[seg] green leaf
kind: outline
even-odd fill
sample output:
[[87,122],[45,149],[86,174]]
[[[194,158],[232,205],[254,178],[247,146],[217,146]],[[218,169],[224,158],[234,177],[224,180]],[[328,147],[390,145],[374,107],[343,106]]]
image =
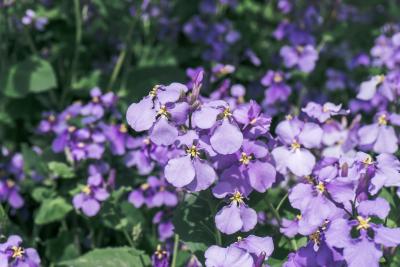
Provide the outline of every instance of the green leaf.
[[56,194],[52,189],[44,187],[35,187],[31,195],[33,199],[38,202],[42,202],[48,199],[54,198],[56,195]]
[[57,198],[45,201],[42,203],[36,215],[35,219],[35,223],[39,225],[47,224],[53,222],[61,220],[74,208],[62,198],[60,197]]
[[29,93],[40,93],[51,89],[56,87],[57,83],[55,74],[53,69],[49,62],[45,60],[41,59],[37,57],[32,57],[20,62],[19,62],[12,66],[5,75],[4,82],[0,85],[5,87],[4,94],[9,97],[19,98],[25,96]]
[[[197,256],[200,261],[204,261],[204,252],[210,245],[215,244],[216,240],[214,234],[215,230],[213,214],[210,211],[209,203],[205,200],[207,196],[201,197],[199,196],[189,195],[178,207],[174,212],[173,223],[175,227],[175,232],[180,235],[181,239],[189,249],[193,253]],[[211,204],[215,206],[215,202]]]
[[48,166],[51,172],[53,172],[53,174],[59,177],[66,178],[73,178],[74,176],[74,172],[73,168],[72,168],[66,164],[65,163],[52,161],[53,162],[49,162]]
[[95,249],[76,259],[60,263],[58,266],[75,267],[116,267],[114,266],[123,267],[139,267],[150,266],[150,258],[141,251],[133,248],[123,247],[113,248]]
[[50,239],[46,240],[46,257],[50,260],[54,262],[64,261],[68,260],[73,259],[79,256],[79,252],[77,247],[74,242],[74,235],[69,232],[64,231],[57,237]]

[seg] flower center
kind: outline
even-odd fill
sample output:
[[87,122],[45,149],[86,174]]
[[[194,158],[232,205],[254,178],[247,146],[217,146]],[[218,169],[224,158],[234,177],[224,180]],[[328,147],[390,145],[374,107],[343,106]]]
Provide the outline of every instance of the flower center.
[[309,236],[310,240],[312,240],[315,244],[319,245],[320,243],[321,232],[318,229],[317,231],[313,233]]
[[75,126],[69,126],[68,128],[68,132],[72,133],[73,132],[77,129],[76,128]]
[[143,183],[140,187],[143,191],[147,190],[150,186],[148,183]]
[[275,83],[279,83],[283,81],[283,79],[282,75],[278,74],[280,73],[275,73],[273,79],[273,80]]
[[237,242],[243,241],[241,240],[244,239],[240,236],[237,236]]
[[48,118],[49,123],[50,122],[54,122],[56,119],[54,115],[50,115]]
[[290,121],[290,120],[294,119],[293,118],[291,114],[289,114],[285,116],[285,119]]
[[381,125],[387,125],[387,119],[385,114],[383,114],[379,116],[378,120],[378,124]]
[[92,102],[95,103],[99,103],[100,101],[99,97],[98,96],[94,96],[92,99]]
[[119,131],[122,133],[126,133],[128,130],[126,125],[125,124],[121,124],[119,128]]
[[298,221],[302,219],[302,215],[301,214],[297,214],[299,215],[296,215],[296,220]]
[[385,75],[379,75],[378,78],[378,82],[379,84],[383,83],[385,79]]
[[19,258],[23,256],[25,252],[23,248],[22,247],[14,246],[12,248],[13,251],[12,258]]
[[294,140],[291,145],[292,150],[295,151],[299,149],[300,149],[301,145],[295,140]]
[[239,160],[243,165],[247,165],[249,164],[251,159],[252,159],[252,156],[250,155],[248,155],[244,152],[242,152],[241,157]]
[[323,182],[319,182],[315,187],[320,193],[324,193],[326,190],[325,186]]
[[156,258],[159,260],[160,260],[167,256],[167,252],[161,248],[161,245],[157,245],[157,249],[154,254],[155,254]]
[[304,47],[302,46],[297,46],[296,49],[298,53],[302,53],[304,51]]
[[373,162],[373,160],[371,156],[369,155],[365,156],[367,157],[362,161],[365,165],[371,165]]
[[161,85],[155,85],[151,90],[149,94],[150,96],[154,98],[155,96],[156,98],[158,90],[160,86]]
[[359,230],[363,229],[366,230],[370,227],[369,221],[372,219],[370,217],[364,218],[361,216],[357,216],[358,225],[356,229]]
[[86,145],[82,142],[79,142],[77,145],[78,148],[84,148],[85,146]]
[[191,147],[186,150],[187,154],[191,156],[193,158],[198,157],[200,153],[199,152],[196,146],[194,145],[191,146]]
[[9,179],[7,179],[6,183],[9,188],[10,188],[14,187],[15,183],[13,180]]
[[82,192],[86,194],[87,195],[89,195],[91,192],[91,188],[87,185],[82,188]]
[[230,107],[228,107],[224,109],[223,113],[223,117],[226,118],[232,116],[232,114],[230,110]]
[[159,115],[162,116],[166,117],[168,116],[168,112],[166,107],[167,106],[163,105],[158,112]]
[[235,203],[235,204],[239,205],[243,203],[244,203],[242,194],[240,192],[236,191],[232,196],[231,198],[230,196],[231,203]]

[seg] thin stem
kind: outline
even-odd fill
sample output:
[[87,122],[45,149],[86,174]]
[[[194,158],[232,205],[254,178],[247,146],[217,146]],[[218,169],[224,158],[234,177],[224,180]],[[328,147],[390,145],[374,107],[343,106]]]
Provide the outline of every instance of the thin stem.
[[27,27],[25,25],[23,28],[23,31],[31,51],[34,55],[38,55],[38,52],[34,43],[31,36],[29,31]]
[[135,24],[136,20],[133,18],[129,27],[126,40],[124,46],[119,55],[116,63],[112,72],[112,74],[109,81],[107,89],[109,91],[111,91],[115,83],[120,72],[125,59],[128,52],[131,48],[131,46],[133,31]]
[[288,192],[287,192],[282,199],[281,199],[276,208],[276,210],[278,213],[280,209],[283,204],[288,197]]
[[76,79],[76,73],[79,56],[80,45],[82,40],[82,22],[81,15],[80,4],[79,0],[74,0],[74,4],[75,22],[76,31],[75,32],[75,46],[72,64],[71,69],[71,85],[75,83]]
[[128,242],[130,246],[134,247],[135,245],[132,239],[126,229],[123,229],[123,233]]
[[172,260],[171,267],[176,267],[176,263],[178,251],[179,239],[179,235],[177,234],[175,234],[174,243],[173,252],[173,256]]
[[273,215],[278,222],[279,225],[281,225],[281,218],[278,212],[268,200],[267,203],[267,204],[271,210]]

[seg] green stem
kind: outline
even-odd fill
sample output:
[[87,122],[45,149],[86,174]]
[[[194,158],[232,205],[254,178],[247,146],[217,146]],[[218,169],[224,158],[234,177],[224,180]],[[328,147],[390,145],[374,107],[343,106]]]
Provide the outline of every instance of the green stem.
[[179,235],[177,234],[175,234],[174,243],[173,252],[173,256],[172,260],[171,267],[176,267],[176,263],[178,251],[179,241]]
[[271,210],[273,215],[278,222],[279,225],[281,225],[281,218],[278,212],[268,200],[267,203],[267,204]]
[[123,233],[128,242],[130,246],[134,247],[135,245],[132,239],[126,229],[123,229]]
[[290,241],[291,244],[294,251],[296,251],[298,249],[296,241],[293,237]]
[[283,204],[288,197],[288,192],[287,192],[282,199],[281,199],[276,208],[276,210],[278,213],[280,209]]
[[129,27],[126,40],[124,46],[119,55],[116,63],[112,72],[108,85],[107,90],[111,91],[117,79],[128,52],[131,48],[131,46],[133,31],[135,24],[136,21],[134,17]]
[[38,55],[38,52],[34,43],[27,27],[25,25],[23,28],[23,31],[31,51],[34,55]]
[[80,4],[79,0],[74,0],[74,4],[75,22],[76,29],[75,36],[75,46],[72,64],[71,69],[71,85],[75,83],[76,79],[77,63],[78,65],[79,55],[80,46],[82,39],[82,22],[81,15]]

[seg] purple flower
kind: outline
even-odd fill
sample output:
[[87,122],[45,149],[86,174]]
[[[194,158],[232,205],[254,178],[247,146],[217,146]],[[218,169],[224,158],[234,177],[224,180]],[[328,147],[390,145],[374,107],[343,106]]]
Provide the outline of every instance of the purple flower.
[[288,46],[283,46],[280,51],[280,54],[283,58],[285,66],[289,68],[296,66],[302,71],[308,73],[312,71],[315,67],[316,62],[318,59],[318,53],[312,45],[307,45],[303,46],[292,47]]
[[[203,149],[202,144],[197,136],[194,136],[194,138],[190,137],[182,145],[183,149],[178,157],[170,159],[165,167],[164,172],[167,181],[176,187],[186,187],[192,191],[198,191],[207,189],[217,178],[217,174],[211,165],[205,160],[200,157],[200,155]],[[191,135],[191,131],[186,135]]]
[[226,234],[232,234],[238,231],[247,232],[251,230],[256,226],[257,222],[257,213],[252,209],[247,206],[244,202],[244,196],[238,191],[234,192],[229,199],[231,203],[227,206],[225,206],[215,215],[215,221],[217,229]]
[[[361,202],[357,207],[357,216],[353,219],[348,220],[343,218],[339,218],[332,221],[328,226],[326,232],[326,241],[328,245],[339,249],[343,248],[343,256],[349,267],[364,266],[379,266],[379,260],[382,256],[381,245],[385,247],[396,247],[400,242],[400,228],[388,228],[380,224],[373,223],[370,216],[375,216],[383,220],[386,218],[390,210],[389,204],[383,198],[378,198],[374,200],[366,200]],[[357,237],[353,238],[351,234],[352,229],[358,233]]]
[[342,90],[346,88],[346,77],[344,73],[338,70],[332,69],[328,69],[326,72],[327,77],[326,88],[333,91],[336,90]]
[[341,112],[341,103],[340,105],[336,105],[332,103],[328,102],[322,105],[319,104],[314,102],[308,102],[307,106],[303,108],[302,107],[302,111],[306,113],[309,117],[317,119],[320,123],[322,123],[328,120],[331,116],[341,114],[345,114],[346,112],[345,111]]
[[169,261],[170,253],[166,250],[162,249],[161,245],[158,245],[156,250],[152,256],[151,258],[152,260],[152,266],[155,267],[168,267],[170,266]]
[[[315,164],[315,158],[310,151],[305,148],[315,148],[320,146],[323,131],[317,124],[311,123],[305,123],[297,119],[289,118],[279,123],[276,129],[276,132],[279,138],[285,146],[279,146],[272,151],[272,154],[277,164],[276,165],[278,171],[285,174],[287,168],[297,176],[303,176],[311,174],[311,172]],[[302,146],[306,147],[302,148]]]
[[224,266],[237,267],[250,267],[254,266],[254,261],[250,254],[244,250],[234,246],[231,246],[227,248],[223,248],[216,245],[209,247],[205,253],[206,262],[205,263],[206,267]]
[[267,90],[265,92],[265,100],[268,105],[286,101],[290,95],[292,90],[291,89],[285,82],[285,76],[282,72],[269,70],[264,76],[261,80],[261,84],[267,87]]
[[8,180],[4,180],[0,181],[0,198],[2,202],[3,202],[7,201],[10,206],[15,209],[18,209],[24,206],[25,201],[24,200],[19,192],[20,191],[20,187],[12,180],[10,179],[6,179]]
[[375,118],[376,122],[370,125],[363,126],[358,130],[359,142],[359,146],[371,148],[375,153],[395,153],[398,149],[398,140],[393,126],[387,124],[391,121],[391,116],[385,112],[382,112],[377,114]]
[[[215,151],[221,154],[225,155],[234,153],[240,149],[243,141],[243,135],[236,122],[229,106],[225,101],[218,100],[216,101],[212,101],[204,104],[193,113],[193,122],[195,126],[201,129],[208,129],[213,128],[210,140],[210,144]],[[221,119],[217,120],[219,116]]]
[[173,143],[178,136],[178,130],[174,124],[178,125],[185,123],[188,109],[188,104],[184,102],[178,102],[181,96],[185,94],[188,90],[185,85],[177,83],[173,83],[167,86],[162,86],[158,85],[153,88],[149,95],[144,98],[138,103],[134,103],[130,105],[127,111],[126,116],[128,123],[134,130],[139,132],[147,130],[150,130],[150,138],[156,145],[169,145]]
[[176,193],[167,189],[167,184],[162,179],[158,179],[154,176],[150,176],[147,180],[147,183],[142,184],[139,188],[132,191],[129,196],[129,200],[134,206],[138,208],[145,204],[148,208],[159,207],[163,205],[172,207],[177,205],[178,199]]
[[159,238],[159,240],[163,242],[165,241],[174,235],[174,225],[172,224],[171,217],[171,211],[167,210],[168,211],[158,211],[154,216],[152,222],[153,224],[158,225],[157,227]]
[[101,90],[96,87],[91,90],[90,94],[92,98],[92,100],[87,104],[82,107],[80,112],[84,116],[86,116],[85,121],[88,122],[93,122],[94,120],[102,118],[105,112],[105,109],[109,109],[115,105],[117,99],[114,93],[113,92],[109,92],[103,95],[102,94]]
[[6,242],[0,244],[0,266],[19,267],[25,266],[34,267],[39,267],[41,262],[38,254],[36,250],[32,248],[25,248],[21,246],[22,241],[21,237],[16,235],[12,235],[8,237]]
[[82,188],[82,192],[74,196],[73,200],[73,204],[76,209],[81,209],[86,216],[90,217],[94,216],[99,212],[100,208],[100,203],[106,200],[110,196],[106,188],[105,189],[105,184],[101,175],[102,174],[96,173],[98,174],[94,174],[88,178],[88,184]]

